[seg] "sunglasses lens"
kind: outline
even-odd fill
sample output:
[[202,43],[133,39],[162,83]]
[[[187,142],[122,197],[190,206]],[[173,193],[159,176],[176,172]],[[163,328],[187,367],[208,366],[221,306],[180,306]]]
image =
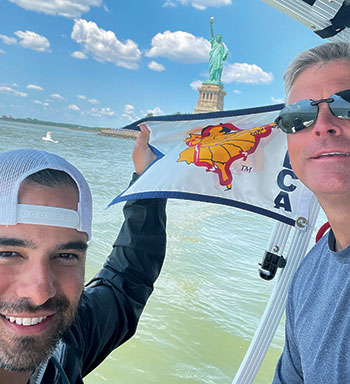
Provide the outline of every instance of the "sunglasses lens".
[[303,100],[296,103],[286,106],[280,113],[278,119],[278,125],[281,130],[286,133],[294,133],[299,131],[313,124],[316,119],[318,110],[317,106],[313,106],[310,104],[310,100]]
[[336,117],[343,119],[350,119],[350,90],[346,90],[337,93],[331,97],[335,100],[331,103],[329,105],[332,112]]
[[350,90],[345,90],[336,93],[327,99],[314,100],[303,100],[287,106],[280,112],[279,117],[275,120],[281,130],[286,133],[294,133],[310,126],[316,121],[318,112],[318,105],[321,103],[328,103],[330,109],[334,116],[341,119],[350,120]]

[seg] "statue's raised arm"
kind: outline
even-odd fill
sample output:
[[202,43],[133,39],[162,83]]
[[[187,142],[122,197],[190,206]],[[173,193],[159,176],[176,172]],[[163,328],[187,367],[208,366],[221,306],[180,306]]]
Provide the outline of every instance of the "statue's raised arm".
[[228,51],[222,41],[222,36],[218,33],[215,37],[213,31],[213,25],[214,19],[212,16],[210,20],[211,47],[209,61],[209,80],[205,83],[221,84],[221,77],[223,66],[223,61],[225,61],[228,55]]
[[214,19],[212,16],[210,19],[210,28],[211,40],[214,39],[213,26]]

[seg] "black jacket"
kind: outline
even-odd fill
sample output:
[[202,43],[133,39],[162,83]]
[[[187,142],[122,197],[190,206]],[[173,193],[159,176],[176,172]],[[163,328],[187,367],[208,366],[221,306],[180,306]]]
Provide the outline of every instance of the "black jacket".
[[[125,204],[124,209],[125,220],[113,248],[102,269],[87,285],[83,293],[76,317],[72,325],[64,334],[53,355],[49,360],[47,366],[42,368],[44,375],[42,381],[30,381],[41,383],[74,384],[83,383],[82,378],[88,374],[95,368],[108,356],[111,351],[126,341],[135,333],[138,321],[148,298],[153,291],[153,285],[159,274],[164,260],[166,244],[166,234],[165,230],[166,220],[165,208],[166,200],[162,199],[131,200]],[[69,381],[65,379],[61,371],[62,367]]]

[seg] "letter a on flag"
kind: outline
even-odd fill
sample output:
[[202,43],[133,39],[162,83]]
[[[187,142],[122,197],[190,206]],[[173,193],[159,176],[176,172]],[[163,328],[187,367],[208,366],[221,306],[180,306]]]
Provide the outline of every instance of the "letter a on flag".
[[302,197],[310,193],[296,177],[290,167],[287,151],[286,135],[275,127],[274,120],[283,105],[277,105],[250,109],[199,114],[179,115],[153,117],[141,120],[125,128],[138,130],[137,125],[144,123],[150,130],[150,145],[157,158],[132,185],[113,200],[109,205],[130,199],[151,198],[171,198],[186,199],[230,205],[264,215],[288,224],[294,225],[297,218],[306,215]]

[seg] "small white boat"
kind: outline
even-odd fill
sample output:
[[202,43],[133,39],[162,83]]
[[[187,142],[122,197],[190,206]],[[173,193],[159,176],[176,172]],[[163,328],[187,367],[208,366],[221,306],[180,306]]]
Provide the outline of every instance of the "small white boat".
[[44,135],[42,138],[42,140],[47,141],[53,142],[54,143],[58,143],[58,141],[57,140],[53,140],[52,137],[52,132],[47,132],[45,137]]

